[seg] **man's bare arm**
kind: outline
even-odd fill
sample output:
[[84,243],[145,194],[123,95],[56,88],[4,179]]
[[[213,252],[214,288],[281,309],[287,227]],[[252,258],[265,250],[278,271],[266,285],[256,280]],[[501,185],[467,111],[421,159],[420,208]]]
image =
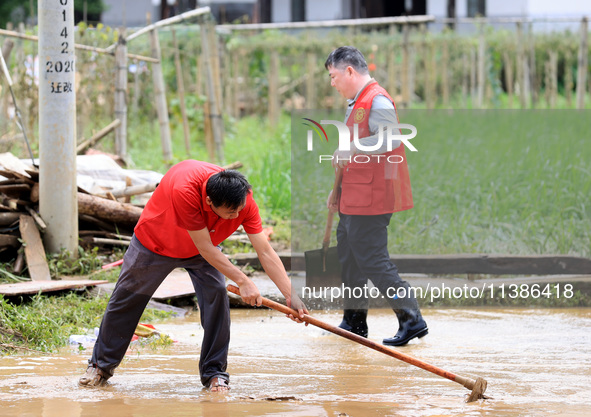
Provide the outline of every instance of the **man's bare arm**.
[[239,286],[242,299],[248,304],[260,306],[262,303],[262,297],[256,285],[238,268],[232,264],[212,242],[207,228],[195,231],[188,231],[193,241],[199,252],[207,262],[227,277],[233,281]]
[[[262,232],[257,234],[247,234],[266,273],[285,297],[287,305],[297,310],[301,318],[304,314],[308,314],[308,310],[296,294],[292,290],[292,286],[285,269],[281,260],[269,243],[266,235]],[[293,316],[289,318],[295,319]],[[295,321],[301,321],[299,319]]]

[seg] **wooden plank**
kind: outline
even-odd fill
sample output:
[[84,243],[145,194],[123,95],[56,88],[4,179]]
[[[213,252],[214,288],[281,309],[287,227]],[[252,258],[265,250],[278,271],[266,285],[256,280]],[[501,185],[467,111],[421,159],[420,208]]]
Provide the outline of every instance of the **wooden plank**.
[[[397,255],[391,256],[391,260],[396,264],[400,273],[451,274],[536,275],[565,275],[569,274],[582,275],[591,274],[591,259],[566,255],[533,255],[527,256],[505,255],[467,254],[453,254],[449,255]],[[277,252],[287,270],[305,271],[304,253]],[[240,265],[248,264],[259,267],[260,263],[255,253],[247,254],[238,254],[228,257]]]
[[50,274],[46,259],[45,251],[35,221],[31,216],[25,215],[21,215],[19,219],[21,236],[25,244],[25,254],[29,271],[32,281],[47,281],[51,280]]
[[453,274],[488,274],[501,275],[505,274],[518,275],[550,275],[573,274],[591,274],[591,259],[564,255],[542,255],[522,256],[500,255],[472,254],[457,255],[398,255],[390,257],[401,273]]
[[67,281],[58,280],[54,281],[33,281],[11,284],[6,284],[0,285],[0,295],[11,296],[33,294],[64,290],[69,289],[76,289],[108,283],[108,281],[88,280],[83,280]]
[[30,178],[30,175],[26,171],[28,168],[28,166],[22,162],[15,156],[8,152],[0,154],[0,169],[16,174],[23,177]]

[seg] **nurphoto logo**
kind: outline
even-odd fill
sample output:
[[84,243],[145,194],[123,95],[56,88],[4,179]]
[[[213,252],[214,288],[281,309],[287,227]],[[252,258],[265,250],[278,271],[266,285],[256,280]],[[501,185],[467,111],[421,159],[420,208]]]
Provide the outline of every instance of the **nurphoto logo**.
[[[307,131],[307,151],[312,152],[314,148],[313,143],[314,131],[321,140],[328,142],[329,140],[323,125],[332,125],[336,127],[339,135],[338,142],[338,150],[343,151],[351,151],[351,142],[354,142],[355,148],[363,152],[373,152],[381,149],[385,140],[386,146],[386,152],[390,153],[396,147],[402,143],[412,152],[418,152],[415,146],[410,143],[410,140],[417,136],[417,130],[415,126],[408,124],[402,124],[380,125],[378,130],[377,139],[377,143],[370,145],[364,145],[359,138],[359,123],[353,124],[353,141],[351,141],[351,133],[349,127],[343,122],[335,120],[321,120],[320,123],[308,118],[302,118],[310,123],[302,123],[312,129]],[[350,162],[362,163],[377,162],[399,163],[403,162],[403,157],[399,155],[371,154],[357,154],[347,160]],[[319,163],[327,161],[331,161],[336,157],[333,155],[319,155]],[[402,130],[407,130],[411,132],[407,134],[402,134]],[[396,142],[396,146],[392,145]],[[342,159],[337,156],[340,161]]]

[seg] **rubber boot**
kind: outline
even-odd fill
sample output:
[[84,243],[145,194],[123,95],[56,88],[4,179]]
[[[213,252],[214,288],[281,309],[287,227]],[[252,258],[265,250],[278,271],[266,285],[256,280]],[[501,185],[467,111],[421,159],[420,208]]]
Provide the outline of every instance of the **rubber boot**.
[[399,322],[399,328],[397,332],[393,337],[384,339],[382,344],[392,346],[401,346],[405,345],[414,338],[421,338],[428,334],[428,328],[419,310],[407,309],[401,309],[399,310],[394,310]]
[[367,318],[367,310],[361,310],[345,309],[343,319],[338,327],[363,337],[368,337],[368,328],[366,320]]

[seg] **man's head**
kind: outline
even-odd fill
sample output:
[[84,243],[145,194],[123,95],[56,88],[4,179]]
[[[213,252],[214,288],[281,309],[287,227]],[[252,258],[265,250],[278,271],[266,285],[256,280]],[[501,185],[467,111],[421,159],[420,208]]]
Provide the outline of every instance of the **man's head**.
[[233,170],[225,170],[212,175],[208,180],[206,186],[206,202],[217,215],[225,219],[230,219],[237,218],[239,213],[245,207],[247,195],[251,189],[251,186],[243,175],[237,171]]
[[331,80],[331,86],[335,87],[342,96],[347,99],[353,99],[356,95],[371,78],[369,72],[367,63],[362,53],[357,49],[351,46],[344,46],[336,49],[330,53],[325,63],[325,67],[329,72]]

